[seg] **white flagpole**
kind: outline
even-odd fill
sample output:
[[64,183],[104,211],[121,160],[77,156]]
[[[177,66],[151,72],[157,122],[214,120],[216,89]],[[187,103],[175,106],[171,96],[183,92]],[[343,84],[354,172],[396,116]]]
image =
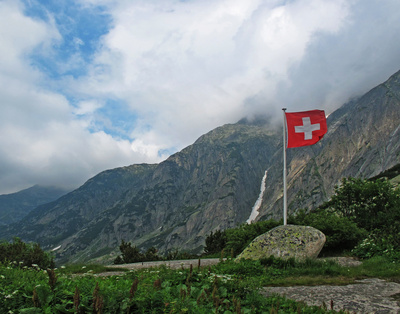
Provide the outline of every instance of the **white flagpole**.
[[285,114],[286,108],[282,108],[284,117],[283,124],[283,224],[286,225],[287,223],[287,187],[286,176],[287,172],[286,167],[286,116]]

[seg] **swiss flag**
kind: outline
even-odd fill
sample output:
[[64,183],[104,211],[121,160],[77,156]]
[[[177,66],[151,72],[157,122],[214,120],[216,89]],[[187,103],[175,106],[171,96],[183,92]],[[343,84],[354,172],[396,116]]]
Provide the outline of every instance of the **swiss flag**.
[[323,138],[324,135],[327,131],[327,126],[325,114],[323,110],[312,110],[310,111],[288,113],[285,112],[287,129],[287,148],[298,147],[312,145],[316,143]]

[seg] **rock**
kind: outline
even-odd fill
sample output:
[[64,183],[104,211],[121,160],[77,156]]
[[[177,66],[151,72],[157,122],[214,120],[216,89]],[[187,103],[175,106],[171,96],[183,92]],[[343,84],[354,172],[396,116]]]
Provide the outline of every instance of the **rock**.
[[251,242],[247,248],[237,257],[237,261],[242,258],[256,260],[273,256],[279,258],[287,259],[292,257],[297,259],[316,258],[324,245],[326,240],[325,236],[321,231],[309,226],[285,225],[287,226],[279,226],[259,236]]
[[280,287],[266,287],[261,292],[264,296],[269,297],[278,294],[299,302],[304,302],[311,306],[326,306],[334,311],[339,311],[347,313],[400,313],[400,306],[397,298],[400,294],[400,284],[375,278],[368,278],[370,279],[356,280],[354,284],[335,286],[330,285],[310,286]]

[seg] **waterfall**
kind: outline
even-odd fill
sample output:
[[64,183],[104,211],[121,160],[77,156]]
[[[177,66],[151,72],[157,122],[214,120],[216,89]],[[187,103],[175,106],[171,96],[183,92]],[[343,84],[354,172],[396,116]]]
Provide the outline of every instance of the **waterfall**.
[[261,206],[264,193],[265,189],[265,184],[267,176],[267,171],[265,171],[265,173],[262,179],[261,183],[260,192],[259,196],[254,205],[252,208],[252,210],[250,216],[246,222],[249,224],[256,219],[256,218],[259,214],[259,210]]

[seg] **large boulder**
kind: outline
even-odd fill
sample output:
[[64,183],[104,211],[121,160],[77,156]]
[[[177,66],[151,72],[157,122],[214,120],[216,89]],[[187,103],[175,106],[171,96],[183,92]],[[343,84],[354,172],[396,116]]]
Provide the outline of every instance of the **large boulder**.
[[251,242],[247,248],[237,257],[237,261],[242,258],[256,260],[272,256],[285,259],[292,258],[303,260],[307,258],[316,258],[325,244],[326,238],[322,232],[309,226],[285,225],[283,226],[279,226],[259,236]]

